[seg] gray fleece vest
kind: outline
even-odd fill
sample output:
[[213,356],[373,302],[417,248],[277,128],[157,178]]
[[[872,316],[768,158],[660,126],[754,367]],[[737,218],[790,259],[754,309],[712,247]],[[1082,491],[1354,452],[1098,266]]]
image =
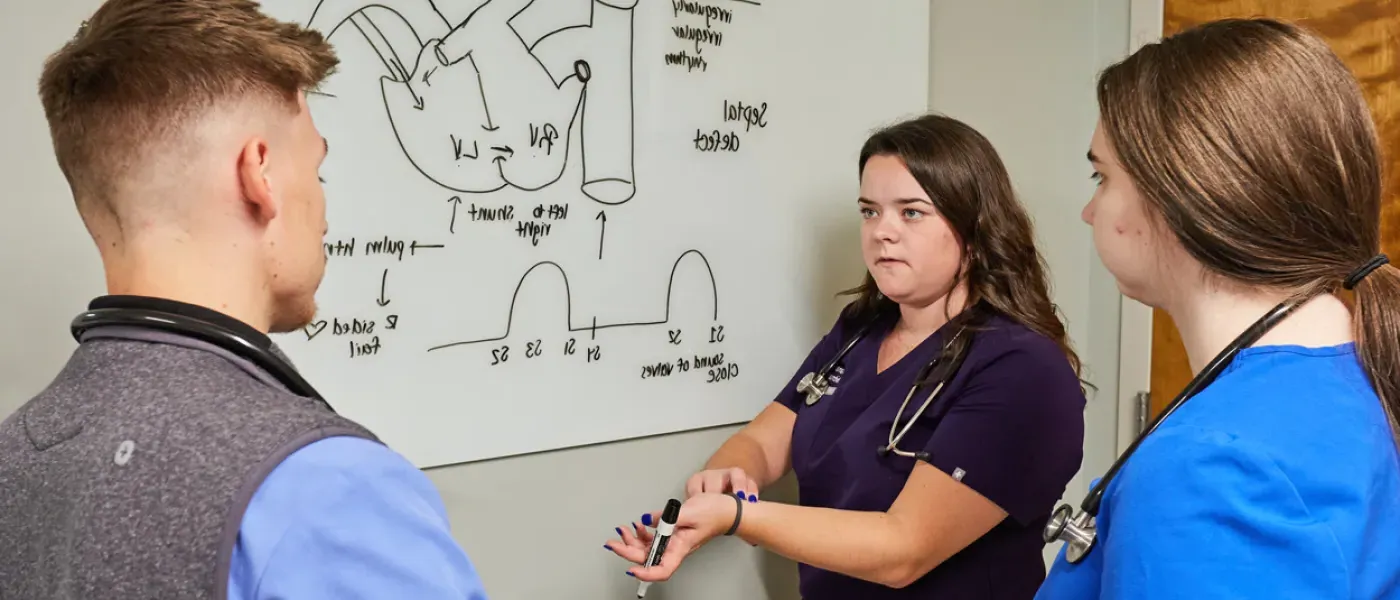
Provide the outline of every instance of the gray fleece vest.
[[292,394],[268,374],[227,351],[183,336],[116,327],[90,330],[60,374],[45,390],[0,424],[0,600],[93,599],[226,599],[230,561],[245,508],[264,477],[293,451],[319,439],[344,435],[375,439],[369,431],[303,397]]

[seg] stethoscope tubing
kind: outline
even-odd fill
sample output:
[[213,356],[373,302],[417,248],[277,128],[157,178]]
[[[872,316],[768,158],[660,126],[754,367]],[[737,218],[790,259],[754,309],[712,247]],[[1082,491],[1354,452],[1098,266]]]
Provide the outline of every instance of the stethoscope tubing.
[[1117,459],[1080,506],[1092,515],[1097,516],[1099,506],[1108,484],[1146,438],[1158,429],[1163,422],[1181,407],[1184,403],[1214,382],[1233,361],[1240,351],[1252,345],[1270,329],[1303,303],[1301,299],[1294,302],[1285,302],[1277,305],[1238,336],[1210,361],[1201,371],[1135,439],[1125,452]]
[[335,411],[318,391],[293,368],[283,360],[239,334],[222,326],[189,316],[156,310],[132,308],[103,308],[84,311],[75,317],[69,327],[75,340],[81,342],[86,332],[100,327],[121,326],[152,329],[192,338],[217,346],[251,362],[271,375],[294,393],[310,398],[330,410]]
[[1079,505],[1080,511],[1076,515],[1069,504],[1063,504],[1054,511],[1043,532],[1045,544],[1064,539],[1067,544],[1066,559],[1071,563],[1078,563],[1096,547],[1097,534],[1095,524],[1106,489],[1142,443],[1188,400],[1201,392],[1218,378],[1243,349],[1253,345],[1266,333],[1309,299],[1309,295],[1291,298],[1280,303],[1258,319],[1234,339],[1207,364],[1168,405],[1134,440],[1095,484]]
[[[964,324],[943,347],[939,353],[919,371],[892,423],[886,445],[876,449],[882,456],[889,453],[912,458],[927,458],[927,454],[922,452],[914,453],[898,450],[898,444],[934,401],[949,380],[956,374],[967,354],[965,347],[955,351],[947,369],[942,373],[932,391],[924,400],[912,418],[896,433],[901,418],[909,402],[921,387],[927,384],[927,378],[940,364],[949,347],[956,343],[967,328]],[[808,375],[799,382],[797,391],[807,395],[806,405],[812,405],[827,393],[829,373],[844,359],[854,346],[864,339],[870,330],[871,324],[867,323],[858,330],[833,358],[828,361],[816,372]]]

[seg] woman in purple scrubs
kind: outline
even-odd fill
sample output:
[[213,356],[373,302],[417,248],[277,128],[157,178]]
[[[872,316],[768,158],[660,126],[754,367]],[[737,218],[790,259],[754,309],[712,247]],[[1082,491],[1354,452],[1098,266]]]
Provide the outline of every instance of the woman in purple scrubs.
[[[873,134],[859,153],[861,246],[868,273],[854,299],[769,406],[719,448],[702,471],[690,478],[677,529],[658,567],[633,566],[628,573],[646,582],[668,579],[687,555],[715,536],[731,534],[800,563],[800,589],[804,599],[1031,598],[1044,576],[1041,529],[1082,459],[1084,399],[1078,361],[1049,297],[1045,266],[1034,244],[1032,226],[994,149],[982,135],[957,120],[930,114]],[[609,548],[635,564],[644,561],[658,513],[651,513],[607,543]],[[943,370],[935,366],[931,380],[904,403],[916,379],[936,357],[945,366],[961,348],[963,360],[936,398],[918,415]],[[800,505],[758,501],[759,492],[792,468],[800,485]],[[828,389],[812,402],[796,389],[801,379],[832,361]],[[908,426],[891,451],[882,450]]]

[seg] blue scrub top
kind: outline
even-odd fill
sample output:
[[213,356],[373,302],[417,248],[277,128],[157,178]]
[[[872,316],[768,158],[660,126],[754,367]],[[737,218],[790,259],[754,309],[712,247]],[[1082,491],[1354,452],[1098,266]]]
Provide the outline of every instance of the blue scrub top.
[[1361,367],[1353,344],[1329,347],[1267,346],[1245,349],[1213,384],[1183,405],[1141,444],[1106,490],[1099,512],[1097,547],[1078,565],[1066,563],[1063,547],[1038,597],[1044,600],[1100,598],[1165,599],[1361,599],[1400,598],[1400,464],[1387,419]]
[[446,511],[432,482],[408,460],[381,444],[354,437],[332,437],[305,446],[280,463],[261,484],[245,512],[231,562],[228,586],[230,600],[398,598],[421,600],[487,600],[483,586],[470,560],[452,537]]
[[[930,463],[1008,511],[1009,517],[971,545],[907,587],[895,589],[800,564],[800,589],[804,600],[832,598],[893,599],[934,598],[983,599],[1031,599],[1045,574],[1041,529],[1069,481],[1076,474],[1082,459],[1085,399],[1066,356],[1053,341],[995,313],[980,326],[963,366],[898,445],[902,451],[930,453]],[[812,407],[805,404],[805,395],[794,392],[799,378],[827,363],[854,335],[859,324],[843,316],[813,350],[776,400],[796,412],[791,455],[803,505],[862,511],[887,511],[903,488],[916,460],[896,455],[877,456],[877,448],[885,446],[893,420],[919,371],[940,351],[951,331],[945,326],[883,372],[876,373],[879,344],[898,319],[895,313],[880,319],[831,374],[832,390]],[[911,419],[930,389],[922,387],[900,418],[900,428]]]

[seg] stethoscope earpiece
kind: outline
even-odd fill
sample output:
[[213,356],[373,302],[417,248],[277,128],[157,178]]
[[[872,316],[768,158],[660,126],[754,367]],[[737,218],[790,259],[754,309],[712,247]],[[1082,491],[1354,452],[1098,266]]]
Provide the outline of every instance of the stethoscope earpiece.
[[[917,460],[928,462],[931,458],[931,456],[928,452],[920,451],[919,452],[909,453],[901,453]],[[881,458],[888,456],[893,450],[889,445],[877,447],[877,453]]]

